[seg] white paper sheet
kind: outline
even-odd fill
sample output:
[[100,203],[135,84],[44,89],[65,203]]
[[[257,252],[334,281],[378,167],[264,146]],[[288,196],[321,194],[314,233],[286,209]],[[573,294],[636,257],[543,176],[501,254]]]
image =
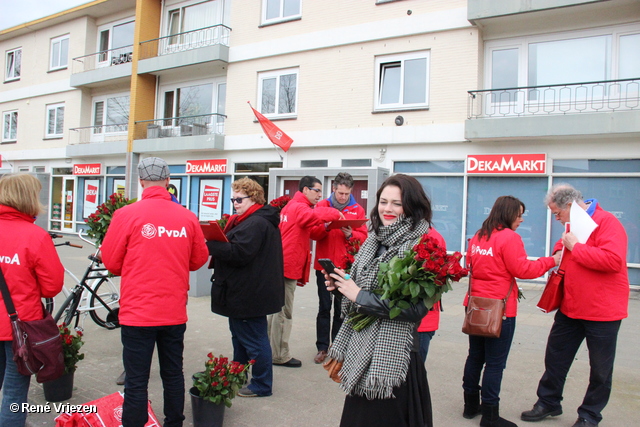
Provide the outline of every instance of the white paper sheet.
[[591,218],[587,212],[576,202],[571,204],[570,213],[570,230],[578,239],[579,243],[585,243],[597,225]]

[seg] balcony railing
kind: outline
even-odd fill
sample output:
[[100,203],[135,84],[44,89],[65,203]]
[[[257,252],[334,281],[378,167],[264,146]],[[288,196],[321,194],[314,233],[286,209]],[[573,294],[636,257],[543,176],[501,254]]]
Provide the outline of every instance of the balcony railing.
[[209,27],[176,34],[146,41],[140,43],[141,52],[140,59],[145,59],[204,47],[214,45],[220,44],[228,46],[231,28],[221,24]]
[[128,123],[123,123],[121,124],[114,124],[98,126],[93,126],[73,128],[70,129],[70,144],[79,144],[90,143],[109,142],[126,141],[128,136]]
[[96,68],[114,66],[130,62],[132,61],[133,45],[126,46],[99,52],[79,57],[73,59],[72,66],[72,74],[95,70]]
[[224,123],[226,116],[221,114],[213,113],[215,114],[187,116],[159,119],[139,121],[135,122],[135,139],[147,139],[192,136],[217,134],[224,135]]
[[620,111],[627,110],[640,110],[640,78],[569,84],[563,84],[469,91],[468,106],[468,119],[485,118],[533,116],[539,116]]

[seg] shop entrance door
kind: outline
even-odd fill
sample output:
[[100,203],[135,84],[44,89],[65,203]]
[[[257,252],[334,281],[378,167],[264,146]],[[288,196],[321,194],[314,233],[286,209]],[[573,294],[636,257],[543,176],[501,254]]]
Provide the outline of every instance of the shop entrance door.
[[63,177],[62,194],[62,231],[67,231],[74,232],[74,219],[75,214],[74,210],[75,190],[75,179],[71,177]]

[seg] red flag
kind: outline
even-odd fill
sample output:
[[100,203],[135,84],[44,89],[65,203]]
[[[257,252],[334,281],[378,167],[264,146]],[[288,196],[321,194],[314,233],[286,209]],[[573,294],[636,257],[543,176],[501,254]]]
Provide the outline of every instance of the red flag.
[[259,112],[250,105],[263,130],[272,143],[278,146],[287,152],[291,145],[293,140],[275,125],[274,123]]

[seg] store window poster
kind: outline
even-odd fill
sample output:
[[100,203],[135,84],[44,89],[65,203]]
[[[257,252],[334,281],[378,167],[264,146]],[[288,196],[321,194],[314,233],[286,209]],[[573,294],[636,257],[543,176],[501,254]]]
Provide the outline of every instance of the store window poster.
[[100,180],[84,180],[84,198],[83,217],[86,218],[90,215],[95,212],[98,206],[99,202],[98,197]]
[[170,182],[168,188],[167,188],[170,194],[171,193],[182,205],[182,201],[181,196],[182,198],[181,189],[181,179],[170,179]]
[[115,193],[119,194],[123,196],[125,195],[125,180],[123,179],[114,179],[114,184],[113,193]]
[[223,181],[220,179],[204,179],[200,181],[199,198],[199,221],[213,221],[221,218],[222,204],[221,200]]

